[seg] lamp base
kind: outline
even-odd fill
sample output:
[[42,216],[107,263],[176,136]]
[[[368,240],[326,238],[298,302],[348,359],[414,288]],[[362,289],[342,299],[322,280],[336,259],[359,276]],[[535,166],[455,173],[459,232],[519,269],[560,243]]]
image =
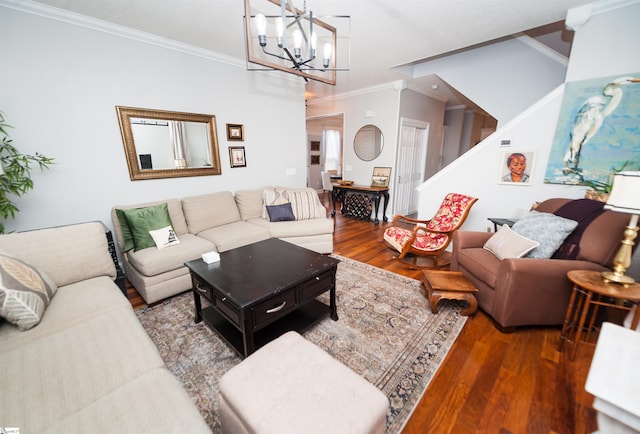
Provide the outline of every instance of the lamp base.
[[625,287],[635,283],[634,279],[622,273],[618,273],[610,271],[605,271],[601,273],[604,281],[608,283],[611,282],[617,283],[622,285]]

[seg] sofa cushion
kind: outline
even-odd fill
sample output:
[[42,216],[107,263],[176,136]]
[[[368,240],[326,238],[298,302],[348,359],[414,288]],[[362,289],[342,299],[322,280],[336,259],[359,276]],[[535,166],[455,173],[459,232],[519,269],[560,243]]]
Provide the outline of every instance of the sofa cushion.
[[296,220],[302,220],[320,218],[326,218],[326,210],[320,201],[317,192],[311,188],[306,188],[304,189],[295,189],[286,191],[286,196],[290,201]]
[[182,207],[190,233],[197,234],[205,230],[241,220],[240,215],[234,198],[231,192],[225,191],[214,193],[187,197],[182,199]]
[[108,248],[108,243],[103,225],[98,222],[92,222],[67,226],[1,235],[0,240],[0,249],[28,263],[47,274],[55,283],[59,287],[97,276],[108,276],[115,280],[116,270]]
[[180,236],[180,244],[174,246],[170,249],[166,249],[160,250],[155,247],[149,248],[134,252],[130,252],[127,257],[130,264],[143,275],[148,276],[153,276],[184,267],[185,262],[199,258],[204,253],[215,250],[216,246],[209,240],[190,234],[185,234]]
[[89,426],[91,432],[105,434],[138,433],[212,433],[208,427],[189,396],[175,376],[165,369],[156,369],[139,376],[119,388],[49,426],[48,433],[78,433],[87,432]]
[[99,276],[57,288],[55,296],[51,300],[46,312],[38,326],[26,331],[22,331],[8,323],[0,324],[0,352],[10,351],[14,349],[57,333],[67,328],[76,326],[87,320],[100,315],[109,315],[112,311],[124,309],[132,310],[131,304],[111,279],[105,276]]
[[502,225],[500,229],[484,244],[483,248],[491,252],[500,259],[511,258],[518,258],[522,257],[538,246],[538,242],[529,239],[511,230],[508,225]]
[[[198,234],[198,236],[213,242],[219,252],[221,252],[270,238],[270,233],[266,228],[243,221],[238,221],[206,230]],[[280,224],[287,224],[285,222]]]
[[281,222],[269,222],[267,219],[253,219],[249,220],[250,223],[261,226],[267,229],[272,237],[279,238],[301,237],[308,236],[314,236],[322,234],[332,234],[334,230],[334,224],[333,220],[328,218],[304,220]]
[[57,288],[54,282],[43,272],[20,260],[8,255],[0,254],[0,316],[24,331],[33,327],[39,323]]
[[295,216],[292,210],[291,203],[287,203],[279,205],[270,205],[266,206],[270,222],[274,222],[291,221],[295,220]]
[[250,190],[240,190],[236,192],[234,197],[242,220],[246,221],[250,219],[262,217],[262,212],[264,207],[263,200],[263,189],[254,189]]
[[157,349],[142,327],[131,309],[121,309],[87,319],[79,324],[50,335],[43,341],[33,341],[14,350],[0,353],[0,383],[4,389],[0,396],[0,420],[9,426],[19,426],[23,432],[42,432],[53,424],[70,416],[146,373],[165,366]]
[[546,259],[550,258],[566,238],[578,225],[576,221],[557,216],[553,214],[535,211],[531,211],[513,224],[512,228],[516,233],[541,243],[526,256],[531,258]]
[[[134,249],[136,251],[155,246],[155,243],[150,233],[150,231],[166,227],[172,225],[169,215],[167,203],[146,207],[121,210],[128,224],[128,229],[131,233],[133,239]],[[127,238],[126,236],[127,226],[123,228],[123,239]]]

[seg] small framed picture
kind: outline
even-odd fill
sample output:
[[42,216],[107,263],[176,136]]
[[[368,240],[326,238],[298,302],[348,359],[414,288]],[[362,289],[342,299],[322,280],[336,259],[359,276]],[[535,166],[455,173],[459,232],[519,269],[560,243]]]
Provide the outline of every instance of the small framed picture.
[[371,187],[388,187],[390,179],[391,171],[391,167],[375,167],[373,171],[371,183]]
[[227,140],[232,141],[244,141],[244,129],[242,124],[226,124],[227,132]]
[[320,141],[316,140],[311,140],[310,143],[310,151],[320,151]]
[[233,147],[229,147],[229,152],[230,162],[231,168],[242,167],[246,167],[245,146],[235,146]]
[[508,151],[502,154],[500,166],[498,183],[511,185],[526,186],[531,185],[532,181],[531,174],[533,171],[535,160],[535,151],[522,151],[518,152]]
[[320,155],[311,155],[310,158],[311,158],[310,163],[312,165],[319,165],[320,163]]

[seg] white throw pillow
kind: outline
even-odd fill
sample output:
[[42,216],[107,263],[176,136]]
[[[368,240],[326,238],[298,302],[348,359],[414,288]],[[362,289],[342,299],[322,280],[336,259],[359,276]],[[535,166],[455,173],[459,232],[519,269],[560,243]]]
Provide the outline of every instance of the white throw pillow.
[[521,258],[539,245],[537,241],[531,240],[511,230],[508,225],[502,225],[498,231],[484,244],[483,248],[493,253],[498,258],[501,260],[508,258]]
[[173,245],[180,244],[180,242],[175,232],[171,226],[167,226],[156,230],[149,231],[150,235],[154,241],[158,249],[162,249]]

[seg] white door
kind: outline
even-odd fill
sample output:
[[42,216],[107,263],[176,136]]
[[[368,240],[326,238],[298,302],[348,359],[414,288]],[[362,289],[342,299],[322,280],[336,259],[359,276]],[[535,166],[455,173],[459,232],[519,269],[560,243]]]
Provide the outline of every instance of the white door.
[[426,162],[426,153],[428,137],[428,131],[429,125],[423,122],[401,119],[400,134],[396,167],[396,182],[394,194],[394,213],[398,214],[407,215],[417,212],[417,193],[416,189],[424,180],[424,170]]

